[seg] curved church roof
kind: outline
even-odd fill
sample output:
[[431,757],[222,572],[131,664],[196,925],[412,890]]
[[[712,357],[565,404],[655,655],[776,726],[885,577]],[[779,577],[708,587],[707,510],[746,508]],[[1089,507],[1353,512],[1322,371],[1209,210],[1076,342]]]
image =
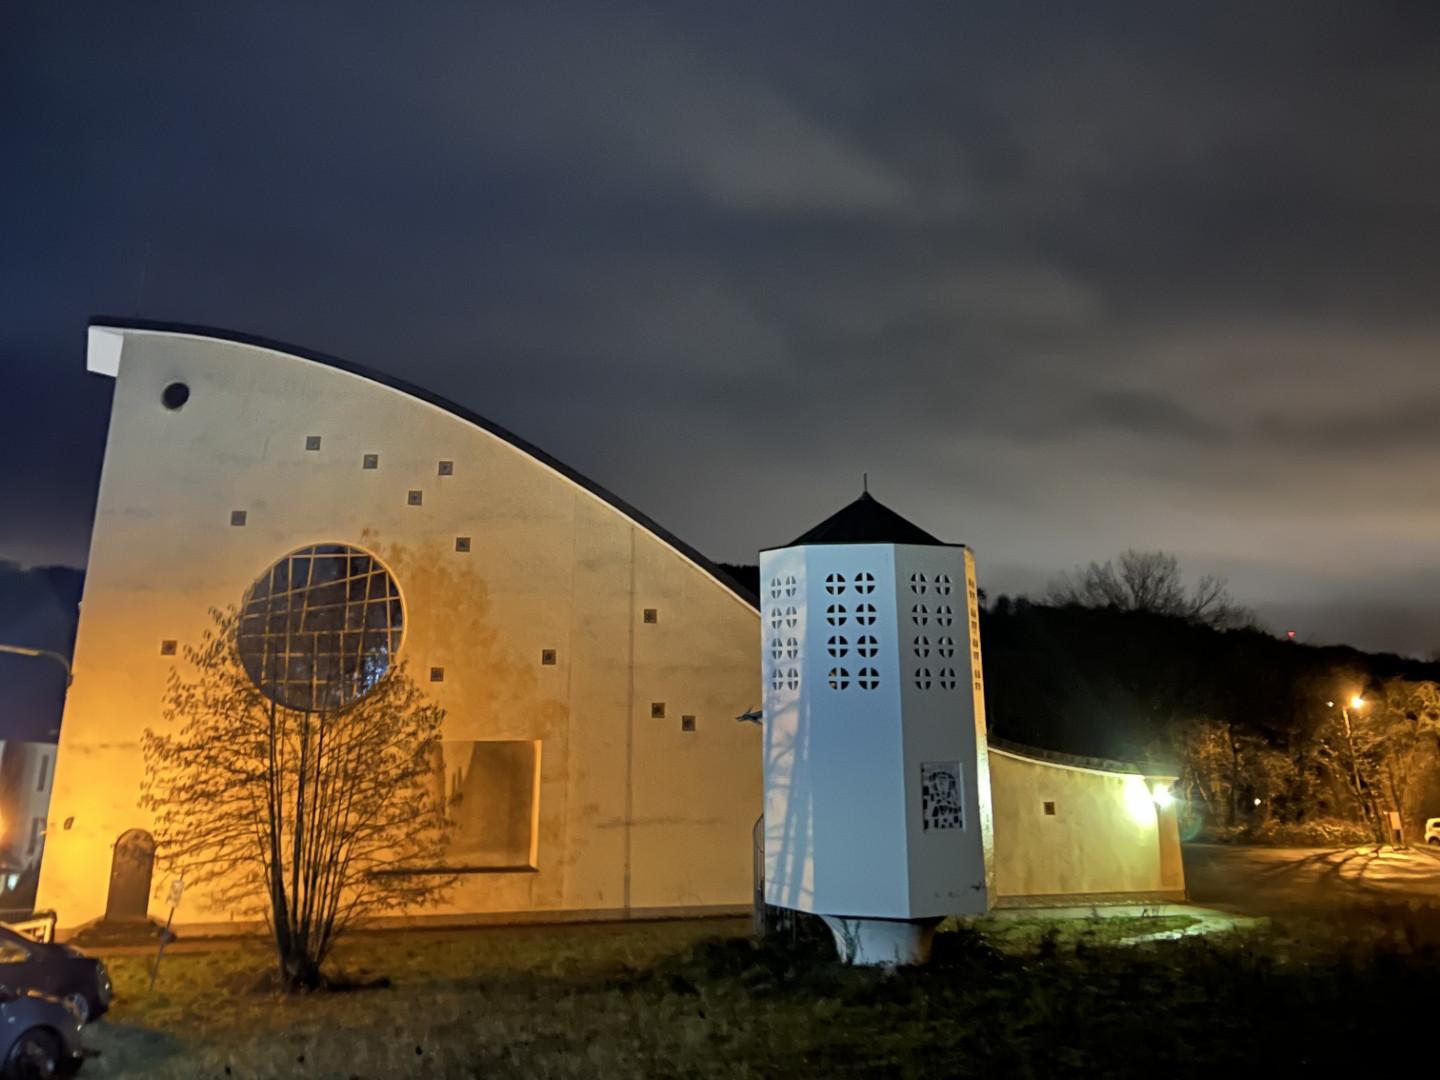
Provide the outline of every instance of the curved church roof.
[[485,431],[531,457],[606,503],[686,558],[751,607],[758,607],[758,599],[753,592],[729,575],[697,550],[602,486],[530,443],[466,407],[403,379],[320,352],[251,334],[206,326],[128,317],[96,316],[89,320],[89,327],[95,329],[176,334],[256,347],[317,363],[379,384],[434,406]]

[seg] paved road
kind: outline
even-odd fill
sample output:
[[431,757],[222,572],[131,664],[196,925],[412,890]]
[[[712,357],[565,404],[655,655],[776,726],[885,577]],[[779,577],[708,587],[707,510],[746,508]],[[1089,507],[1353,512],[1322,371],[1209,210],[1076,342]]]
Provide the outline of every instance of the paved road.
[[1187,888],[1192,902],[1252,914],[1311,911],[1360,903],[1391,902],[1440,903],[1440,853],[1425,849],[1405,851],[1376,850],[1372,847],[1349,849],[1272,848],[1229,845],[1189,844],[1183,847]]

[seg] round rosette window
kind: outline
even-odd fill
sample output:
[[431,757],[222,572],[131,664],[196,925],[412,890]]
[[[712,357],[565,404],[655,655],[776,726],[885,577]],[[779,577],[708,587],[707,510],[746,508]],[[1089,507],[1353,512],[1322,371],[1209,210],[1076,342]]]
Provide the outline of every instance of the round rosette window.
[[388,671],[400,647],[404,628],[404,609],[397,583],[378,559],[363,550],[343,544],[318,544],[294,551],[280,559],[254,581],[244,596],[237,635],[238,654],[248,675],[264,695],[283,707],[308,712],[338,710],[353,704],[371,690]]

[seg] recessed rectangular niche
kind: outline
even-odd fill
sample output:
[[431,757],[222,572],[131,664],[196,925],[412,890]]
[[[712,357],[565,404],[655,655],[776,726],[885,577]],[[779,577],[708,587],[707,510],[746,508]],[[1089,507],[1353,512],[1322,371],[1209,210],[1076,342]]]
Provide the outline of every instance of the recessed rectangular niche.
[[657,719],[666,717],[666,707],[664,702],[655,702],[651,704],[651,717]]
[[454,469],[454,465],[453,461],[447,460],[442,460],[438,462],[438,475],[443,476],[449,476],[453,475]]
[[423,497],[422,491],[413,489],[408,491],[407,496],[407,504],[411,506],[421,506]]
[[1056,816],[1056,803],[1053,801],[1043,801],[1043,811],[1046,816]]
[[538,864],[538,821],[540,782],[541,745],[538,740],[497,740],[489,741],[448,741],[441,744],[435,773],[437,792],[453,823],[449,841],[440,861],[445,868],[460,872],[533,871]]
[[378,469],[378,454],[372,453],[363,454],[362,461],[362,468],[366,470],[373,470]]
[[321,448],[321,435],[308,435],[305,440],[305,447],[306,451],[319,451]]
[[177,641],[173,639],[166,639],[161,641],[160,650],[160,654],[164,656],[169,656],[176,655],[177,651]]
[[557,657],[556,650],[552,649],[544,649],[542,652],[542,665],[553,666],[557,663]]
[[431,667],[430,672],[430,681],[436,683],[444,681],[444,667]]
[[646,608],[643,612],[643,622],[646,624],[655,624],[658,620],[658,614],[657,609],[651,608]]
[[682,719],[681,728],[682,732],[694,732],[696,729],[696,717],[693,715],[682,715]]
[[468,553],[471,549],[471,538],[467,536],[459,536],[455,538],[455,551],[463,553]]
[[243,510],[232,510],[230,517],[230,524],[234,527],[242,527],[246,525],[247,521],[247,511]]

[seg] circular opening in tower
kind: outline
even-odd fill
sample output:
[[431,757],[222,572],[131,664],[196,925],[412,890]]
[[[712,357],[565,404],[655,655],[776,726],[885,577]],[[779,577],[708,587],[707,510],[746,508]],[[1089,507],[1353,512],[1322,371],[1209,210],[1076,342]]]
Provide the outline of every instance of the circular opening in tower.
[[259,690],[282,707],[309,712],[342,709],[361,699],[388,671],[403,637],[404,609],[397,583],[378,559],[363,550],[343,544],[317,544],[294,551],[276,562],[249,586],[243,601],[237,634],[238,651],[245,670]]
[[171,411],[179,409],[189,400],[190,390],[186,383],[177,381],[168,384],[162,391],[162,404]]

